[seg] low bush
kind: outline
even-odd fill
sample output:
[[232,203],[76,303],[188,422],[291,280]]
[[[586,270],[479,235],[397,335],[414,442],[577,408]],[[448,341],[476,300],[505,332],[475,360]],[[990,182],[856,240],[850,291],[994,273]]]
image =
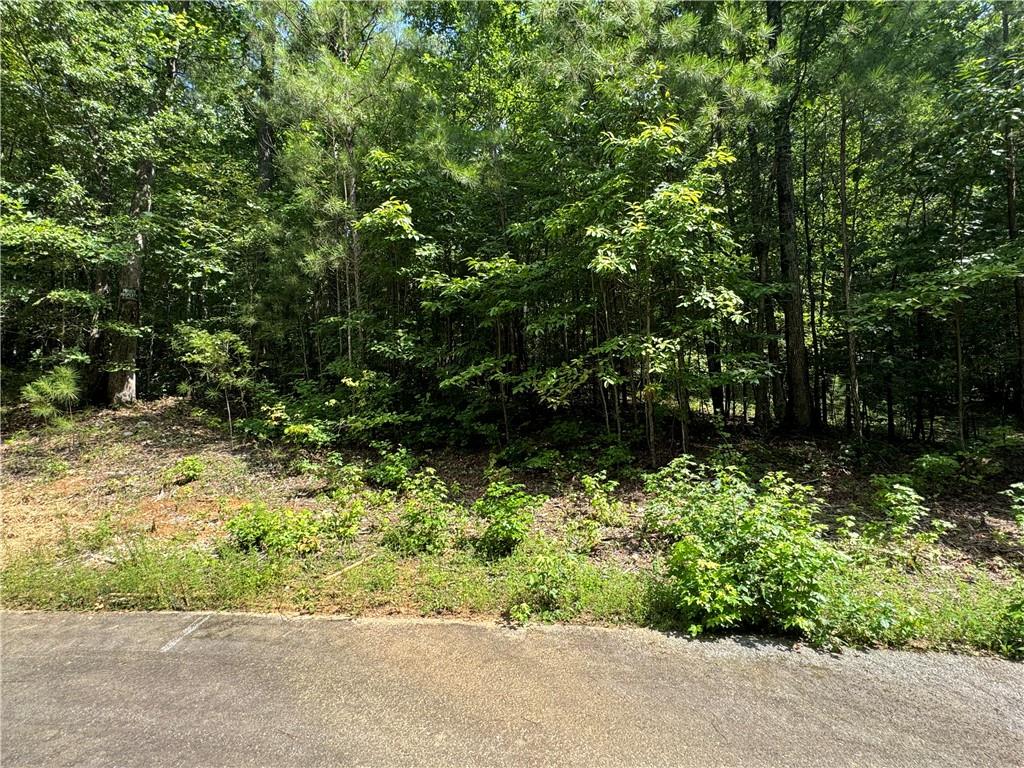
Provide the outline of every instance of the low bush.
[[534,537],[527,540],[510,561],[517,578],[510,595],[513,603],[508,612],[514,621],[522,621],[532,616],[544,618],[556,618],[570,611],[576,601],[577,593],[574,582],[580,567],[578,559],[563,549],[555,542],[543,537]]
[[590,508],[590,515],[600,524],[611,527],[620,527],[626,525],[628,521],[624,504],[612,496],[618,487],[619,483],[613,480],[608,480],[604,471],[591,475],[584,475],[579,479],[582,486]]
[[865,525],[860,535],[855,534],[851,527],[848,531],[848,548],[858,562],[869,560],[889,561],[905,567],[920,567],[923,561],[935,553],[934,546],[945,531],[953,527],[952,523],[935,519],[929,520],[929,511],[920,495],[907,484],[904,476],[881,475],[871,478],[874,489],[872,503],[882,520]]
[[205,464],[202,459],[197,456],[186,456],[179,460],[166,471],[164,475],[164,479],[165,485],[184,485],[196,481],[201,477],[205,470]]
[[397,522],[385,531],[384,542],[393,550],[407,554],[442,551],[448,543],[458,510],[449,500],[449,490],[432,468],[427,468],[414,476],[407,484],[407,489],[401,500]]
[[650,528],[662,536],[669,549],[664,571],[678,614],[690,633],[697,634],[709,629],[740,627],[809,634],[819,631],[826,596],[823,586],[827,573],[841,565],[842,555],[821,537],[823,527],[811,521],[818,504],[810,497],[810,490],[778,474],[769,474],[756,487],[735,467],[696,467],[686,457],[645,478],[651,501],[646,511]]
[[502,557],[511,553],[519,543],[523,541],[529,532],[534,519],[534,512],[544,501],[544,497],[527,494],[524,486],[502,480],[498,480],[490,483],[484,493],[473,505],[473,513],[488,523],[477,544],[481,551],[490,557]]
[[597,547],[600,541],[599,531],[600,527],[598,521],[588,518],[576,518],[567,522],[564,533],[564,540],[567,547],[570,551],[584,555],[592,553]]
[[417,468],[419,463],[409,450],[401,446],[394,447],[387,443],[377,442],[372,445],[380,454],[379,460],[366,471],[366,479],[380,487],[399,490],[404,488]]
[[272,509],[261,503],[247,504],[225,524],[234,544],[242,552],[260,551],[277,555],[309,555],[320,551],[331,543],[340,543],[351,540],[357,532],[359,523],[358,510],[318,515],[306,510]]
[[956,486],[961,470],[960,460],[952,456],[941,454],[924,454],[916,459],[912,465],[912,484],[918,492],[928,494],[936,494],[947,492]]

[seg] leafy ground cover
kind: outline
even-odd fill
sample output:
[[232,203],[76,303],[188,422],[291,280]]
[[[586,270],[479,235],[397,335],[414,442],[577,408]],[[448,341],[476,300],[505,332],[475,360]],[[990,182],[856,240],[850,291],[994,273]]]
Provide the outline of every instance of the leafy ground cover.
[[502,462],[485,455],[423,454],[381,444],[358,454],[316,451],[243,441],[181,399],[167,399],[125,409],[82,412],[73,423],[8,433],[3,445],[5,483],[2,586],[4,606],[55,609],[232,609],[477,616],[513,621],[559,621],[640,624],[692,633],[752,630],[802,637],[829,648],[844,644],[975,649],[1017,656],[1024,653],[1024,531],[1015,518],[1020,499],[1010,488],[1020,454],[1012,434],[968,457],[850,455],[840,444],[797,442],[773,445],[771,454],[741,441],[703,446],[697,458],[681,457],[652,473],[628,466],[615,473],[528,468],[529,460]]

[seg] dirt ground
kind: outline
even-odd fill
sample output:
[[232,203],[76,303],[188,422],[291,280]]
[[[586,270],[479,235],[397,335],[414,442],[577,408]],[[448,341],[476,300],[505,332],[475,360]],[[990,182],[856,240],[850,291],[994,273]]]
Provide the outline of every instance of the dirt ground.
[[[184,400],[169,398],[137,405],[129,409],[89,411],[77,416],[73,428],[25,430],[6,436],[2,448],[4,481],[2,550],[5,557],[39,544],[55,544],[67,535],[106,522],[116,531],[143,530],[159,538],[180,535],[218,536],[225,518],[245,502],[261,500],[274,505],[308,505],[318,489],[317,479],[288,473],[269,451],[242,443],[203,425]],[[202,461],[202,475],[194,482],[179,486],[174,480],[174,465],[189,455]]]

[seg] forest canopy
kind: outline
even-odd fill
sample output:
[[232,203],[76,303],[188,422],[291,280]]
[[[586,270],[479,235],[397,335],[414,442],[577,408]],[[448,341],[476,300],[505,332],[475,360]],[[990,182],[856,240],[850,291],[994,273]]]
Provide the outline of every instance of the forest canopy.
[[1024,414],[1024,247],[1018,233],[1024,82],[1024,6],[1018,2],[899,3],[667,2],[327,2],[322,0],[96,3],[5,3],[2,9],[2,356],[6,400],[22,394],[44,416],[85,402],[118,404],[184,391],[225,412],[234,429],[319,443],[397,438],[429,444],[501,445],[568,416],[645,452],[653,463],[686,448],[694,430],[717,424],[759,432],[836,430],[923,441],[941,436],[963,443],[984,424]]

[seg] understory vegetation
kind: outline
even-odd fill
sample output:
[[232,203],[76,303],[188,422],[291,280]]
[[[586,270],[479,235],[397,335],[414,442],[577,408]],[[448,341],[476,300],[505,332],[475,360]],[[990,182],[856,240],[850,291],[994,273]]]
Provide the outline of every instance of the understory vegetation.
[[[81,416],[81,424],[51,426],[44,435],[16,434],[5,443],[5,466],[25,501],[77,477],[91,488],[107,472],[115,475],[91,503],[64,490],[54,503],[86,504],[85,519],[64,522],[50,537],[6,550],[1,582],[5,606],[62,609],[238,609],[504,617],[508,622],[559,621],[635,624],[699,635],[730,630],[802,638],[822,648],[877,645],[986,650],[1014,657],[1024,656],[1024,527],[1012,518],[1017,496],[982,493],[966,481],[957,499],[968,508],[958,524],[931,508],[951,492],[934,490],[936,458],[903,459],[907,474],[870,476],[838,446],[803,446],[805,461],[789,468],[835,498],[819,500],[815,487],[764,467],[761,460],[779,454],[720,443],[704,448],[702,462],[685,455],[652,472],[632,463],[611,479],[605,469],[560,476],[492,455],[486,464],[469,454],[429,457],[383,443],[361,454],[232,443],[225,423],[200,412],[186,416],[183,401],[164,401],[155,412],[105,411]],[[90,449],[90,440],[101,434],[120,435],[129,416],[135,421],[126,440],[143,452],[156,443],[165,468],[153,474],[139,468],[116,436]],[[982,452],[987,462],[1024,462],[1024,435],[1013,435]],[[33,533],[15,505],[7,505],[6,522],[14,533]],[[175,433],[189,434],[197,453],[164,455],[182,440]],[[982,547],[974,541],[978,516],[989,538]],[[597,466],[601,457],[577,455],[580,467]],[[953,458],[961,474],[975,471]],[[280,482],[298,484],[282,496]]]

